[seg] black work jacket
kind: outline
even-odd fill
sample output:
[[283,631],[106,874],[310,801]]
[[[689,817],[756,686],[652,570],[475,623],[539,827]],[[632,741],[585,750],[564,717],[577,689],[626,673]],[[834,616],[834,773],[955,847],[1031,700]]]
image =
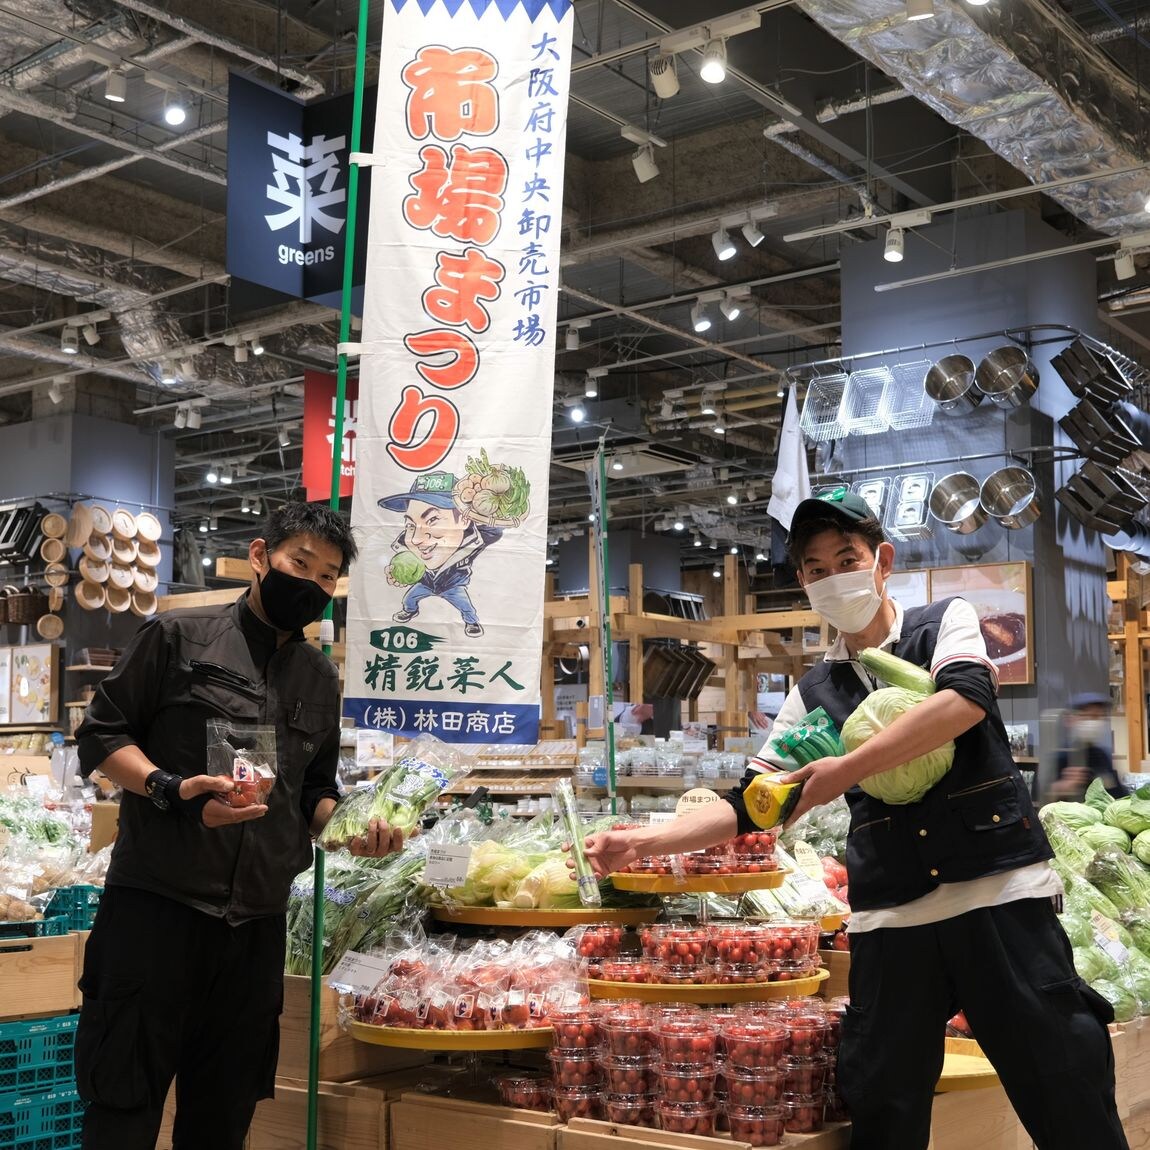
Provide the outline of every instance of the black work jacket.
[[233,922],[284,912],[290,882],[311,863],[310,822],[321,797],[338,797],[335,781],[339,750],[339,688],[335,666],[298,634],[277,648],[276,633],[252,613],[244,596],[235,605],[177,610],[156,617],[141,628],[116,666],[98,688],[77,735],[81,769],[87,776],[116,750],[135,743],[158,768],[186,777],[207,773],[207,720],[220,717],[245,725],[275,725],[279,771],[263,818],[229,827],[208,828],[181,813],[160,810],[147,798],[125,792],[107,883],[146,889]]

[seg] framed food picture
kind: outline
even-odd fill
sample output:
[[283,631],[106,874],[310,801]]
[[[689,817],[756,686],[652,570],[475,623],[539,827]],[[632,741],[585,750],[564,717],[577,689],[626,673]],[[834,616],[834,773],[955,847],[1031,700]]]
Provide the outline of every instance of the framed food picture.
[[59,649],[49,643],[11,648],[8,723],[19,725],[45,724],[56,721],[58,711],[56,663]]
[[1033,622],[1031,602],[1031,565],[1025,561],[933,569],[930,574],[930,601],[935,602],[959,595],[972,604],[978,616],[988,653],[997,670],[1001,685],[1029,684],[1034,682]]

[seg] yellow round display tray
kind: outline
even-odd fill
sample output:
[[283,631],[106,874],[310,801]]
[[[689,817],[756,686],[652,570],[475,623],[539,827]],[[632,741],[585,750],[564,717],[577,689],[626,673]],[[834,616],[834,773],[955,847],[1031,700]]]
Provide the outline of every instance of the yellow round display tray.
[[440,922],[483,926],[517,928],[569,927],[586,924],[639,925],[655,921],[660,912],[660,907],[640,908],[593,908],[554,910],[514,910],[486,907],[435,907],[432,913],[435,920]]
[[[840,929],[844,924],[848,916],[844,913],[823,916],[820,920],[820,933],[832,933]],[[757,924],[764,923],[768,924],[774,920],[763,916],[746,916],[746,922]]]
[[673,875],[651,875],[616,872],[609,875],[611,882],[619,890],[641,893],[666,894],[698,893],[741,894],[752,890],[773,889],[782,885],[788,871],[780,869],[776,871],[750,874],[730,874],[690,875],[680,879]]
[[367,1043],[397,1048],[423,1050],[431,1052],[452,1051],[492,1051],[537,1048],[545,1048],[551,1045],[553,1034],[551,1027],[524,1030],[472,1031],[448,1031],[385,1027],[358,1022],[350,1022],[347,1030],[354,1039]]
[[993,1087],[999,1084],[998,1075],[975,1040],[947,1038],[942,1072],[936,1087],[936,1092],[943,1093],[975,1090]]
[[588,980],[592,999],[626,999],[647,1002],[685,1002],[703,1005],[752,1002],[772,999],[813,995],[830,974],[825,968],[807,978],[767,983],[694,985],[615,982],[595,979]]

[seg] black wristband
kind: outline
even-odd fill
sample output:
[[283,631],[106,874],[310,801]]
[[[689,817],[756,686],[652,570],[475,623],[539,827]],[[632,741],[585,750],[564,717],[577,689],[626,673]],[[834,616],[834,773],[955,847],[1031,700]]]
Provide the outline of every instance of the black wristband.
[[202,811],[211,797],[210,793],[197,796],[187,799],[183,798],[178,791],[184,779],[180,776],[172,776],[165,788],[165,796],[168,801],[170,809],[179,813],[197,823],[202,823]]

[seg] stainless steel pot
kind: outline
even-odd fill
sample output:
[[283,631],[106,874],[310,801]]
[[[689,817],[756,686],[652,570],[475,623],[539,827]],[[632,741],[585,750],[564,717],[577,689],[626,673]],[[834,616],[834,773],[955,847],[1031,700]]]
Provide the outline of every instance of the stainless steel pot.
[[924,389],[931,400],[942,410],[951,414],[959,414],[972,410],[978,406],[983,397],[975,382],[976,373],[974,362],[964,355],[954,354],[940,359],[929,368],[924,378]]
[[985,523],[987,516],[980,503],[979,497],[980,487],[978,480],[968,473],[956,472],[945,476],[938,481],[930,495],[929,508],[931,515],[950,531],[963,535],[972,533]]
[[980,504],[984,511],[1007,529],[1020,529],[1033,523],[1040,516],[1040,508],[1037,496],[1035,476],[1026,469],[1018,466],[1009,466],[994,472],[983,482],[980,493]]
[[1014,345],[1005,345],[989,352],[979,364],[975,378],[977,387],[997,406],[1006,408],[1022,406],[1037,390],[1039,379],[1037,370],[1024,350]]

